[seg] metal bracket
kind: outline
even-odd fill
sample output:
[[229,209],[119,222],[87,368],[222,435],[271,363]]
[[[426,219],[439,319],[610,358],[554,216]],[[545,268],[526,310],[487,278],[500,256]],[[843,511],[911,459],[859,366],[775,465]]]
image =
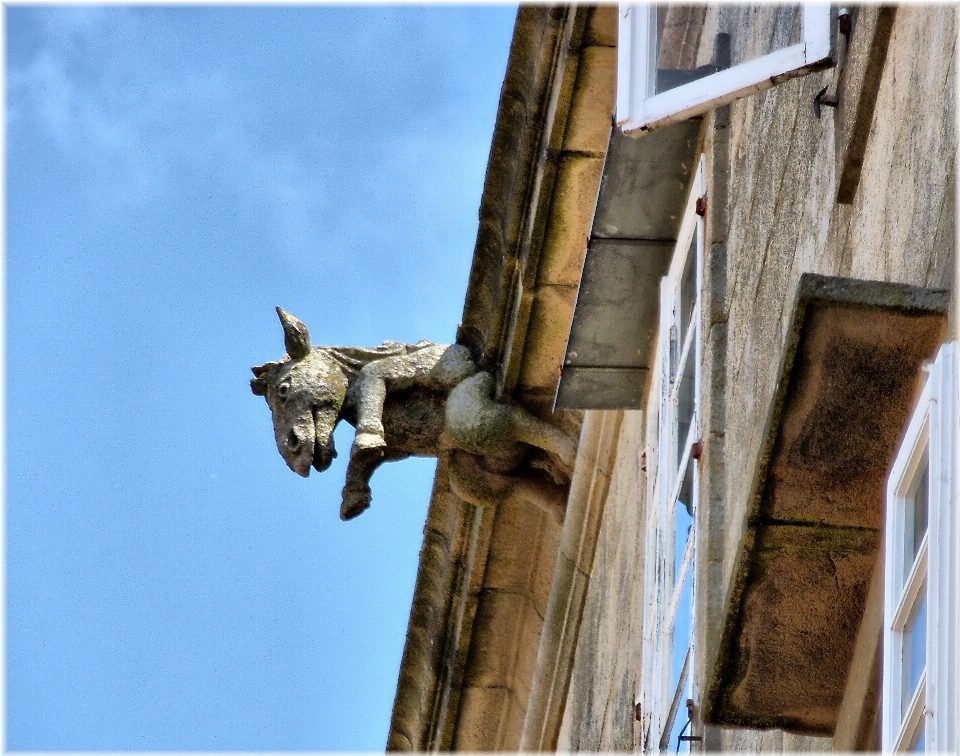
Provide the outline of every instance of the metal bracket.
[[[817,119],[821,119],[822,107],[829,107],[836,108],[839,103],[837,97],[829,98],[825,96],[829,86],[825,87],[815,96],[813,104],[813,110]],[[838,13],[837,18],[838,32],[848,40],[852,31],[852,18],[848,8],[841,8]],[[838,71],[843,69],[843,60],[842,59]],[[845,54],[841,57],[845,58]]]
[[850,12],[847,8],[841,8],[838,13],[837,19],[838,21],[838,31],[845,36],[849,37],[852,30],[852,20]]
[[824,106],[834,108],[838,107],[839,101],[835,98],[828,98],[825,96],[829,86],[825,86],[815,97],[813,103],[813,111],[817,119],[821,119],[821,107]]
[[695,707],[693,699],[687,699],[686,704],[688,715],[688,719],[677,738],[677,747],[676,752],[679,752],[680,744],[683,742],[693,743],[691,742],[703,742],[703,736],[684,735],[688,728],[691,728],[695,713]]

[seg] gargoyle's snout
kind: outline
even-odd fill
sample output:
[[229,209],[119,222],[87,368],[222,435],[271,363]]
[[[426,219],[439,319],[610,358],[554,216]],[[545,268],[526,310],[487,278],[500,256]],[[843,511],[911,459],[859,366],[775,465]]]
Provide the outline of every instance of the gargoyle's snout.
[[318,472],[322,472],[329,468],[333,461],[337,456],[332,437],[327,445],[316,444],[313,461],[313,466]]
[[291,470],[303,477],[308,477],[311,464],[314,458],[314,444],[312,428],[295,427],[289,429],[282,437],[278,435],[278,446],[282,456]]
[[333,432],[338,420],[339,405],[335,406],[327,404],[316,404],[311,409],[311,417],[315,436],[314,440],[312,464],[319,473],[328,469],[337,455],[333,436]]

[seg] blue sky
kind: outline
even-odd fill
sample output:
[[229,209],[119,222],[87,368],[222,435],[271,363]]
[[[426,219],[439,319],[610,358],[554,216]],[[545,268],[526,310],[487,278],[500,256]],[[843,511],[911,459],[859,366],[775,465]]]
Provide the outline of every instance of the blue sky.
[[[249,391],[249,367],[283,355],[276,304],[308,323],[315,344],[375,345],[386,339],[452,341],[462,309],[485,167],[516,7],[6,7],[6,749],[11,750],[382,750],[385,740],[435,462],[412,460],[385,466],[375,475],[373,508],[349,524],[337,519],[346,453],[326,472],[303,480],[288,470],[275,448],[267,405]],[[337,447],[348,450],[353,429],[340,428]]]

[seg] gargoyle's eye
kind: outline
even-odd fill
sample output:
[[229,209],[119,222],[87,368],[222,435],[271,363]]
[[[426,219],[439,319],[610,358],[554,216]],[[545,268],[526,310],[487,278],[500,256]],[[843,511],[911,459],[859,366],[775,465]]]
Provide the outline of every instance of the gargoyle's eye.
[[287,447],[292,451],[295,452],[297,451],[300,445],[300,440],[296,434],[292,429],[288,434],[286,442]]
[[279,398],[283,400],[287,399],[289,391],[289,384],[279,384],[277,391]]

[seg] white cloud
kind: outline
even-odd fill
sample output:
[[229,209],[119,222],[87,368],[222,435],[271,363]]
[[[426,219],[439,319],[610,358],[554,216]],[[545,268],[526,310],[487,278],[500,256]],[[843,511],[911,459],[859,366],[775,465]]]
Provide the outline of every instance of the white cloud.
[[[404,25],[393,22],[358,36],[359,49],[332,51],[317,74],[330,80],[303,78],[305,90],[287,100],[279,117],[254,88],[272,80],[263,72],[238,67],[226,42],[200,63],[177,59],[176,45],[159,31],[162,17],[114,7],[83,13],[46,10],[42,48],[29,62],[10,71],[7,90],[12,118],[8,138],[13,142],[41,132],[85,178],[83,190],[122,205],[151,202],[192,182],[213,181],[240,201],[239,211],[264,217],[273,253],[291,265],[337,277],[357,261],[376,261],[385,250],[407,249],[413,254],[450,234],[439,229],[474,222],[492,123],[478,123],[475,107],[456,87],[469,57],[446,46],[428,61],[399,56],[378,82],[376,60],[384,60],[384,50],[404,49]],[[420,35],[441,38],[440,17],[433,11]],[[451,208],[471,207],[470,218],[450,218]],[[462,202],[465,183],[477,193],[472,202]],[[330,41],[304,41],[324,51]],[[416,229],[405,238],[397,237],[398,228]],[[468,248],[449,252],[468,257]],[[409,94],[418,105],[404,104]]]

